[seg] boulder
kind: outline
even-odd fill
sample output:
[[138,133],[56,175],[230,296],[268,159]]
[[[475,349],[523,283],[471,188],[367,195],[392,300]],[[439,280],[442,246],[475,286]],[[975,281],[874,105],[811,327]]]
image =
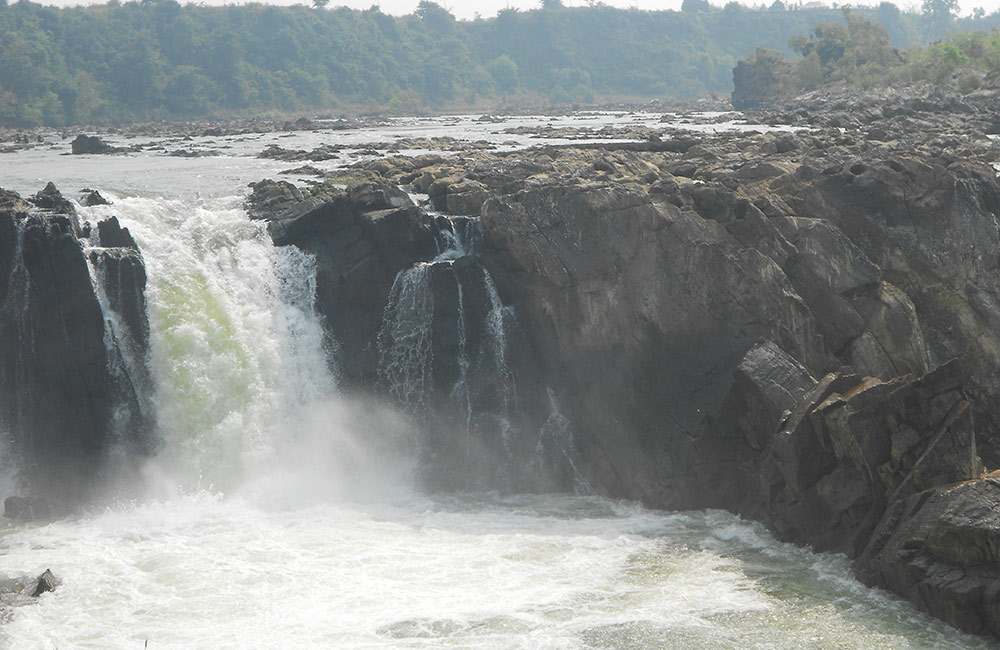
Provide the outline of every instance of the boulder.
[[43,498],[33,498],[18,496],[11,496],[4,499],[4,517],[11,519],[18,520],[30,521],[38,519],[45,519],[53,516],[56,511],[54,504]]
[[110,205],[110,202],[96,190],[84,190],[83,192],[84,196],[82,202],[84,205],[90,207],[100,205]]
[[321,184],[302,190],[286,182],[263,181],[254,184],[247,204],[251,218],[266,219],[271,237],[277,245],[294,245],[317,257],[317,305],[331,334],[340,344],[341,355],[337,360],[339,371],[348,386],[373,385],[377,380],[378,354],[374,341],[381,325],[390,290],[398,274],[416,262],[433,258],[438,248],[431,218],[413,204],[406,194],[390,184],[364,184],[349,190],[341,190],[330,184]]
[[31,595],[34,599],[45,593],[54,591],[58,585],[58,581],[55,575],[48,568],[39,576],[35,587],[32,591]]
[[97,136],[89,136],[84,134],[80,134],[75,138],[71,144],[71,150],[74,155],[87,154],[102,154],[111,153],[115,150]]
[[[958,362],[948,363],[920,378],[902,377],[889,382],[835,372],[821,380],[785,417],[772,425],[773,434],[762,454],[760,466],[761,485],[757,506],[764,520],[783,538],[806,542],[821,550],[835,550],[855,557],[866,544],[873,529],[889,505],[913,493],[943,484],[980,477],[983,468],[976,454],[975,434],[968,402],[962,392],[962,373]],[[760,399],[734,383],[734,388],[751,408],[747,412],[761,411]],[[750,430],[759,436],[759,430],[743,427],[745,435]],[[801,391],[800,382],[792,385]]]
[[859,577],[866,582],[898,593],[925,611],[967,632],[1000,636],[1000,479],[989,477],[983,479],[930,489],[916,493],[894,503],[882,520],[855,565]]

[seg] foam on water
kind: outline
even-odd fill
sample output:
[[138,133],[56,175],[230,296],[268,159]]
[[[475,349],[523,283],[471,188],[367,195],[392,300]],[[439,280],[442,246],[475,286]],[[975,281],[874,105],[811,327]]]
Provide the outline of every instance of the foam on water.
[[[198,494],[172,500],[118,508],[71,520],[7,530],[0,540],[0,570],[50,567],[64,583],[33,606],[19,608],[0,630],[0,637],[16,648],[100,648],[108,650],[148,648],[381,648],[973,648],[990,646],[912,612],[910,608],[854,583],[827,579],[829,564],[846,571],[844,560],[818,557],[774,541],[763,531],[724,513],[658,513],[602,499],[573,497],[489,497],[411,498],[393,505],[323,505],[263,508],[244,499]],[[727,540],[734,534],[753,538],[753,545]]]

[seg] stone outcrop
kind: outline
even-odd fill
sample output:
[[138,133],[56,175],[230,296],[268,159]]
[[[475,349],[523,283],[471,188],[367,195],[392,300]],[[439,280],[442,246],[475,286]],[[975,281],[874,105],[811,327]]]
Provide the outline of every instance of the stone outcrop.
[[263,181],[255,184],[248,203],[251,218],[268,220],[269,232],[277,245],[295,245],[317,258],[317,307],[326,317],[326,324],[339,349],[337,360],[339,372],[349,386],[371,385],[377,381],[378,348],[372,344],[381,326],[388,295],[398,273],[418,261],[432,259],[437,253],[437,244],[430,217],[414,205],[407,195],[392,185],[364,185],[342,192],[331,184],[317,185],[303,191],[287,182]]
[[[499,299],[491,275],[473,253],[481,234],[476,219],[428,214],[392,183],[362,183],[344,191],[327,182],[302,189],[285,182],[264,181],[254,184],[247,206],[252,218],[267,220],[272,239],[279,245],[294,245],[315,256],[317,267],[317,308],[323,315],[336,356],[337,371],[345,387],[392,400],[421,423],[425,438],[422,472],[425,485],[438,489],[554,487],[552,482],[535,475],[534,466],[516,461],[537,456],[539,441],[552,410],[545,388],[537,385],[530,351],[516,322]],[[568,473],[566,446],[541,454],[557,472]]]
[[997,553],[1000,539],[1000,519],[997,505],[1000,500],[1000,482],[995,478],[988,478],[923,491],[893,503],[855,565],[859,575],[866,582],[892,590],[936,616],[968,632],[1000,636],[1000,558]]
[[71,144],[71,150],[74,155],[91,154],[105,154],[115,152],[115,149],[109,145],[97,136],[89,136],[84,134],[80,134],[75,138]]
[[[967,121],[982,116],[958,107],[944,118],[915,103],[909,113],[850,107],[854,122],[833,123],[829,107],[777,115],[788,122],[810,119],[818,128],[793,132],[695,135],[664,129],[641,142],[548,146],[517,152],[464,151],[461,157],[395,156],[358,164],[351,172],[376,182],[343,192],[323,182],[304,189],[278,183],[254,191],[253,211],[270,220],[274,239],[316,253],[327,293],[318,298],[355,386],[374,386],[407,409],[417,400],[425,413],[452,413],[429,424],[441,439],[430,459],[439,488],[468,486],[448,473],[464,465],[494,484],[585,490],[668,508],[723,507],[763,521],[782,538],[851,555],[862,578],[898,591],[928,611],[969,630],[994,632],[997,568],[982,558],[996,527],[984,505],[964,518],[950,509],[995,500],[995,487],[983,468],[1000,465],[998,409],[1000,353],[1000,185],[989,162],[1000,159],[1000,148]],[[503,375],[511,378],[509,391],[490,384],[483,401],[463,412],[452,408],[472,359],[491,349],[485,339],[459,335],[466,325],[476,331],[505,313]],[[414,313],[433,314],[398,378],[419,365],[427,384],[386,381],[385,353],[403,333],[390,325],[404,294]],[[460,213],[482,228],[475,249],[443,259]],[[390,203],[394,183],[427,195],[428,210]],[[467,421],[487,412],[503,427],[469,428]],[[381,234],[375,221],[391,215],[397,239]],[[490,453],[467,463],[469,440]],[[483,470],[491,456],[517,472]]]
[[[102,463],[113,445],[120,444],[142,448],[148,444],[148,414],[143,410],[139,394],[148,388],[143,385],[148,328],[143,295],[145,273],[142,259],[130,236],[115,222],[98,226],[111,240],[107,246],[93,246],[84,240],[73,206],[51,184],[27,203],[11,192],[0,191],[0,422],[11,438],[18,463],[22,488],[34,498],[67,505],[85,496],[102,469]],[[98,279],[96,289],[88,262],[88,251]],[[121,313],[120,329],[113,328],[114,312]],[[110,304],[102,307],[101,294],[106,294]]]

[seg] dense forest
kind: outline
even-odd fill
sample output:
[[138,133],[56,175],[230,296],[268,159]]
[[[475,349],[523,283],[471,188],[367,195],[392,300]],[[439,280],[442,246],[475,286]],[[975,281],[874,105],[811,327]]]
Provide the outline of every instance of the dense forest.
[[[257,4],[210,7],[155,0],[58,9],[22,0],[13,4],[0,0],[0,124],[13,127],[222,117],[302,111],[406,111],[584,102],[612,99],[681,99],[731,91],[733,66],[760,46],[782,52],[795,34],[808,34],[814,25],[840,20],[841,11],[827,8],[791,8],[776,0],[768,7],[749,9],[733,1],[720,9],[702,0],[685,0],[682,11],[620,10],[599,3],[577,8],[565,7],[557,0],[545,0],[532,11],[504,10],[496,18],[459,21],[441,6],[424,0],[412,15],[393,17],[374,7],[364,11],[326,7],[328,0],[316,0],[313,6],[277,7]],[[881,24],[895,47],[931,41],[956,28],[987,28],[1000,22],[999,14],[957,20],[948,8],[943,14],[931,5],[919,13],[900,12],[892,3],[855,11]]]

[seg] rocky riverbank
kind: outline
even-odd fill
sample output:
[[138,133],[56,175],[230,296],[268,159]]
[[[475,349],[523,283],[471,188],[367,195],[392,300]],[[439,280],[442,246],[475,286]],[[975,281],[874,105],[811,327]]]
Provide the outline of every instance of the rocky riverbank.
[[[465,151],[455,156],[391,156],[355,166],[350,191],[320,180],[303,190],[286,183],[258,183],[250,200],[252,215],[271,220],[275,243],[299,245],[319,257],[319,302],[355,386],[392,394],[379,365],[386,349],[385,325],[402,278],[429,277],[426,294],[427,401],[439,415],[458,384],[465,349],[489,349],[488,328],[467,326],[496,312],[488,290],[462,293],[459,272],[490,278],[511,318],[505,362],[516,407],[505,428],[478,431],[477,448],[489,450],[470,463],[466,433],[450,437],[434,450],[436,484],[475,488],[475,477],[507,478],[508,487],[581,488],[666,508],[727,508],[764,521],[783,538],[854,556],[859,576],[902,594],[928,611],[968,631],[1000,634],[1000,567],[997,563],[996,481],[984,472],[1000,463],[998,376],[1000,365],[1000,188],[992,162],[1000,159],[983,111],[961,111],[946,97],[881,111],[873,105],[809,106],[762,117],[811,128],[776,133],[656,134],[642,142],[540,147],[520,152]],[[474,253],[441,264],[442,237],[456,229],[456,215],[475,217],[481,231]],[[429,213],[393,189],[399,184],[427,197]],[[507,454],[501,465],[522,471],[490,471],[500,450]]]

